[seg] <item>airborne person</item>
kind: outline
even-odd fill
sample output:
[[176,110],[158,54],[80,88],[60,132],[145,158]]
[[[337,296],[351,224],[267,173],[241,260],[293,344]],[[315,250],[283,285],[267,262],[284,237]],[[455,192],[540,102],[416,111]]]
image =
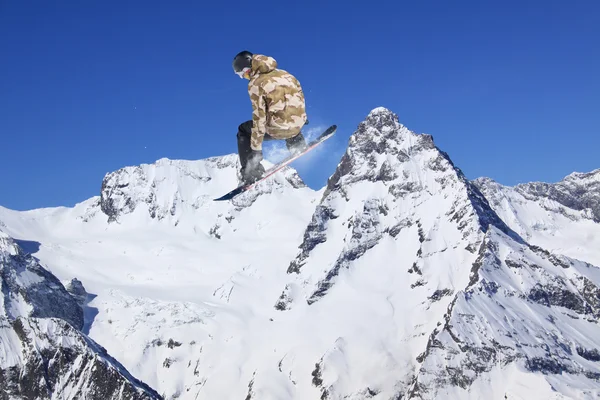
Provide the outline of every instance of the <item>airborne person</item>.
[[254,54],[247,51],[243,51],[235,56],[232,64],[234,72],[243,79],[249,79],[248,90],[252,106],[252,119],[239,125],[237,135],[238,151],[241,167],[241,174],[243,183],[250,184],[261,178],[265,168],[261,165],[262,158],[262,144],[264,140],[285,140],[287,149],[293,154],[303,151],[306,147],[306,143],[301,131],[307,120],[304,95],[299,81],[292,75],[286,71],[277,68],[277,63],[275,59],[269,56]]

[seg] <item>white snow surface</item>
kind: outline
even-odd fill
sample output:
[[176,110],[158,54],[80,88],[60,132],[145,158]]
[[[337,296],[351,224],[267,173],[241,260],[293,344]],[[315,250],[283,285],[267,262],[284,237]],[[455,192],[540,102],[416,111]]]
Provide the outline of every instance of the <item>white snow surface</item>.
[[61,400],[86,398],[121,399],[125,398],[150,399],[158,398],[158,394],[153,392],[133,377],[103,349],[79,330],[83,321],[81,307],[55,277],[40,265],[36,259],[23,251],[5,232],[0,231],[0,337],[0,376],[4,398],[45,398]]
[[[529,187],[537,183],[520,185],[513,187],[502,185],[488,178],[481,178],[475,181],[489,201],[492,207],[509,226],[529,242],[557,253],[563,254],[589,262],[596,265],[600,265],[600,223],[594,221],[593,214],[589,208],[579,209],[573,209],[547,197],[537,195],[529,193]],[[600,200],[600,169],[587,174],[577,173],[572,173],[559,183],[563,185],[575,184],[581,187],[589,187],[588,192],[592,191]]]
[[[593,360],[600,345],[600,334],[593,289],[600,285],[600,272],[593,265],[532,250],[521,238],[555,251],[569,234],[568,256],[590,261],[583,237],[559,229],[545,236],[531,235],[531,221],[549,221],[525,207],[519,213],[519,225],[505,221],[516,233],[507,228],[448,158],[435,147],[430,136],[417,134],[402,126],[387,108],[374,109],[350,140],[348,149],[326,189],[317,192],[303,185],[291,167],[231,202],[211,201],[237,186],[237,157],[231,155],[196,161],[162,159],[153,164],[125,168],[106,175],[101,195],[74,206],[18,212],[0,207],[0,228],[15,239],[28,243],[44,265],[65,283],[77,277],[90,294],[85,309],[84,331],[138,378],[169,399],[325,399],[452,398],[529,399],[596,398],[600,395],[600,363],[580,356],[576,348]],[[530,366],[536,359],[561,358],[562,373],[550,373],[554,365],[543,361],[541,371]],[[575,309],[565,308],[547,291],[555,287],[574,304]],[[592,221],[585,228],[595,244],[597,224]],[[467,378],[452,373],[454,367]]]

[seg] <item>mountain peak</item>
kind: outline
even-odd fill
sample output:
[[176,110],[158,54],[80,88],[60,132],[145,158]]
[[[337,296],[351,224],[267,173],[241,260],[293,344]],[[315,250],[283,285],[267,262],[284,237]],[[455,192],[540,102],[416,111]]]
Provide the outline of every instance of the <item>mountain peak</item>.
[[379,116],[390,116],[396,118],[397,118],[397,115],[392,111],[385,107],[380,106],[375,108],[370,111],[367,117],[368,118]]
[[[181,212],[187,209],[196,210],[214,205],[212,200],[231,190],[239,185],[239,160],[236,153],[198,160],[172,160],[164,157],[151,164],[144,164],[122,168],[106,175],[102,182],[101,197],[101,209],[109,218],[109,222],[116,221],[123,215],[130,214],[139,209],[145,209],[152,219],[172,219],[177,223],[181,218]],[[234,206],[245,207],[253,203],[258,196],[278,190],[303,188],[307,186],[292,168],[286,167],[271,180],[258,184],[252,192],[241,194],[234,202]],[[218,207],[228,207],[231,203],[223,203]]]
[[[400,122],[397,114],[384,107],[377,107],[370,112],[364,120],[360,123],[357,131],[351,136],[360,139],[364,137],[370,137],[379,142],[382,140],[392,141],[386,144],[400,143],[405,141],[409,141],[405,147],[412,145],[412,141],[424,139],[432,144],[431,135],[425,134],[418,134],[410,130]],[[348,147],[354,147],[362,141],[360,140],[353,141],[351,140]],[[384,146],[379,146],[380,152],[386,149]]]
[[348,147],[338,167],[329,180],[324,196],[326,196],[337,187],[342,187],[348,184],[364,180],[373,182],[378,181],[390,182],[398,177],[397,171],[400,165],[409,160],[412,154],[424,150],[435,148],[431,135],[423,134],[416,134],[400,123],[397,115],[385,108],[380,107],[375,109],[359,124],[357,129],[350,137]]
[[540,245],[550,250],[554,250],[569,256],[581,259],[596,265],[600,265],[600,210],[600,169],[586,173],[573,173],[556,183],[537,182],[525,183],[514,186],[504,186],[488,178],[477,178],[473,182],[485,196],[493,209],[509,226],[530,243]]
[[405,128],[399,121],[399,118],[397,114],[386,108],[382,107],[377,107],[371,111],[360,125],[358,130],[353,136],[366,131],[365,129],[361,130],[360,126],[361,125],[369,126],[379,131],[384,134],[393,132],[396,133],[405,133],[408,129],[398,131],[399,128]]
[[[297,257],[290,264],[287,272],[300,274],[303,282],[313,281],[313,293],[307,293],[309,304],[317,301],[332,287],[340,271],[347,269],[365,252],[378,253],[373,249],[380,243],[398,240],[400,232],[411,232],[403,241],[415,241],[414,246],[419,250],[410,271],[416,272],[412,284],[416,287],[425,285],[420,273],[436,275],[441,265],[425,258],[446,250],[455,257],[466,259],[473,256],[490,224],[495,226],[518,241],[522,240],[500,220],[479,190],[467,180],[446,154],[435,146],[431,135],[414,133],[398,122],[396,115],[384,109],[371,113],[359,126],[351,137],[349,146],[328,185],[307,229]],[[321,248],[328,248],[327,253],[339,256],[331,261],[332,269],[322,277],[322,260],[317,264],[311,262],[314,253]],[[428,236],[438,237],[437,230],[446,231],[445,237],[434,245],[424,243]],[[277,308],[285,308],[289,295],[285,291]],[[347,237],[339,236],[339,224],[348,228]]]
[[479,177],[475,179],[472,182],[479,186],[480,185],[501,185],[493,179],[488,177]]
[[590,183],[590,184],[595,182],[596,184],[600,183],[600,168],[589,172],[574,172],[570,174],[563,179],[563,182],[568,181],[582,181],[586,183]]
[[590,217],[596,222],[600,222],[600,169],[585,173],[572,173],[559,182],[555,183],[535,182],[520,184],[515,187],[515,190],[529,200],[546,199],[554,201],[561,205],[576,211],[580,211],[589,210]]

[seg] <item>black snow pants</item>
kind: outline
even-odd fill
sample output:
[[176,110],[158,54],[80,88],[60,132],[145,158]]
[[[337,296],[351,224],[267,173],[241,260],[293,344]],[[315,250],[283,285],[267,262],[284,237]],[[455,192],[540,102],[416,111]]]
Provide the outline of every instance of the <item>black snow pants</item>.
[[[253,124],[252,119],[239,125],[237,135],[238,153],[242,170],[244,170],[250,155],[252,151],[251,146],[251,132]],[[285,139],[287,148],[292,154],[296,151],[303,150],[306,146],[306,141],[301,131],[299,134],[291,138]],[[264,141],[279,140],[265,133],[263,140]]]

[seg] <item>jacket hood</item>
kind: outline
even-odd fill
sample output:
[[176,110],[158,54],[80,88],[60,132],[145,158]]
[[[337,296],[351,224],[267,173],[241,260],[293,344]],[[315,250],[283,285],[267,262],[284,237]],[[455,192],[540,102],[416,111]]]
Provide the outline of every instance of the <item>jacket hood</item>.
[[256,73],[262,74],[267,73],[276,69],[277,63],[275,59],[271,57],[263,55],[254,55],[252,59],[252,70],[253,74],[258,74]]

